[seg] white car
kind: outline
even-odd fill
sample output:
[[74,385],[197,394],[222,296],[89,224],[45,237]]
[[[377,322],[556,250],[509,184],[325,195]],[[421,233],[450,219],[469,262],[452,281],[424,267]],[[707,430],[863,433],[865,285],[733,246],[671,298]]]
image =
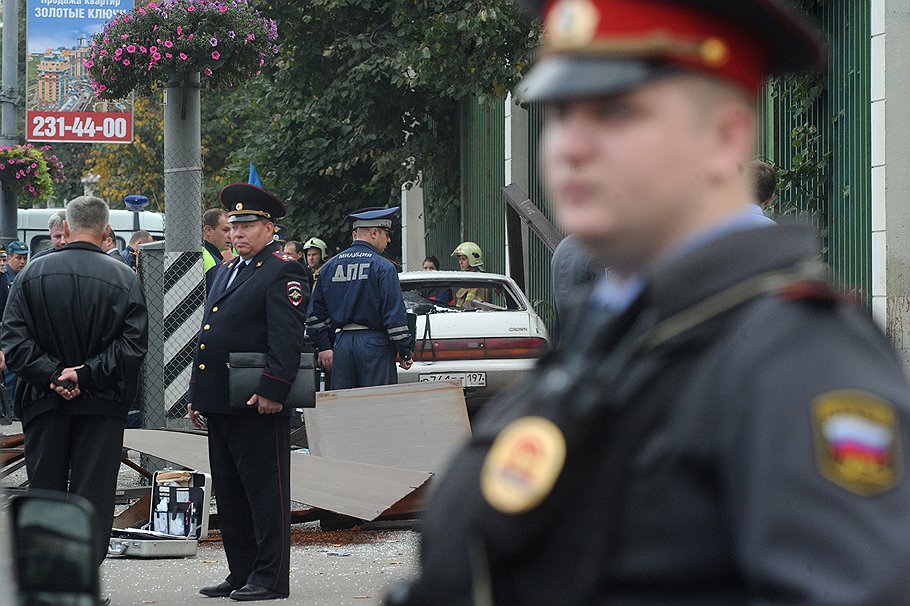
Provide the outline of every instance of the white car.
[[[406,272],[399,275],[404,301],[409,312],[417,316],[413,357],[414,363],[408,371],[398,369],[398,382],[460,380],[464,386],[468,410],[471,415],[489,398],[532,369],[538,358],[549,350],[549,340],[546,328],[514,281],[501,274],[470,272],[429,271],[425,272]],[[469,302],[459,306],[455,299],[470,292]]]

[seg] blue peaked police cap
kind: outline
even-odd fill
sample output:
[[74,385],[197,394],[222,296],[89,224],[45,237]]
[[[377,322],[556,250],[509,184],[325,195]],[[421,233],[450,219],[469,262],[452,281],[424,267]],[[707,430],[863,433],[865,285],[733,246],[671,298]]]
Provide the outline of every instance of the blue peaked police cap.
[[391,228],[392,220],[400,211],[400,207],[385,208],[379,207],[371,207],[357,210],[352,212],[347,215],[347,219],[353,221],[353,228],[380,227]]

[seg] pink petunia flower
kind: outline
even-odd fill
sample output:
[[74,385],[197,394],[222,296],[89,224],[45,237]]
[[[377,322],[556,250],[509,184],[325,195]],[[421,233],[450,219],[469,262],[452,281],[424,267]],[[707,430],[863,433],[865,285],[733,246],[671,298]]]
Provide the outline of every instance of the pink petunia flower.
[[128,45],[127,47],[127,51],[130,53],[135,53],[136,49],[136,46],[134,45]]
[[187,56],[185,53],[181,52],[179,55],[180,59],[185,61],[186,59],[187,61]]
[[213,72],[210,68],[206,67],[204,70],[205,77],[206,76],[210,76],[214,73]]
[[173,46],[173,42],[170,40],[165,40],[164,42],[164,46],[167,48],[172,48]]
[[129,66],[130,64],[131,63],[129,59],[124,59],[123,61],[123,65],[125,66]]
[[220,58],[220,53],[217,51],[215,51],[211,53],[211,58],[214,60],[219,60]]

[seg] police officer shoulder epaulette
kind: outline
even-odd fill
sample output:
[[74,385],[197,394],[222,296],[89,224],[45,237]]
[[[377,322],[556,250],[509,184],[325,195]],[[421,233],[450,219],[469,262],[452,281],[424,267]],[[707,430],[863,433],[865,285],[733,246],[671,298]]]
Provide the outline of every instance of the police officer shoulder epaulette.
[[282,251],[276,251],[272,253],[272,255],[281,260],[285,262],[289,262],[294,260],[288,255]]
[[810,301],[831,306],[841,303],[846,303],[850,302],[850,297],[843,293],[838,292],[832,284],[826,280],[808,279],[804,279],[791,282],[782,288],[779,292],[779,296],[787,300],[795,300]]

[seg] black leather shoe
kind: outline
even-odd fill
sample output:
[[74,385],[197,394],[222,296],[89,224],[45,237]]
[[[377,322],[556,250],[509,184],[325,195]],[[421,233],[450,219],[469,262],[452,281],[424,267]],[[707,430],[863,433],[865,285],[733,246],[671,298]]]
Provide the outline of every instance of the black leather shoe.
[[238,601],[253,601],[270,600],[280,598],[280,595],[265,588],[252,584],[248,584],[243,587],[230,593],[230,599]]
[[111,600],[109,596],[100,596],[99,599],[99,603],[98,601],[99,606],[109,606],[111,602]]
[[229,597],[236,588],[226,581],[223,581],[217,585],[200,588],[199,593],[209,597]]

